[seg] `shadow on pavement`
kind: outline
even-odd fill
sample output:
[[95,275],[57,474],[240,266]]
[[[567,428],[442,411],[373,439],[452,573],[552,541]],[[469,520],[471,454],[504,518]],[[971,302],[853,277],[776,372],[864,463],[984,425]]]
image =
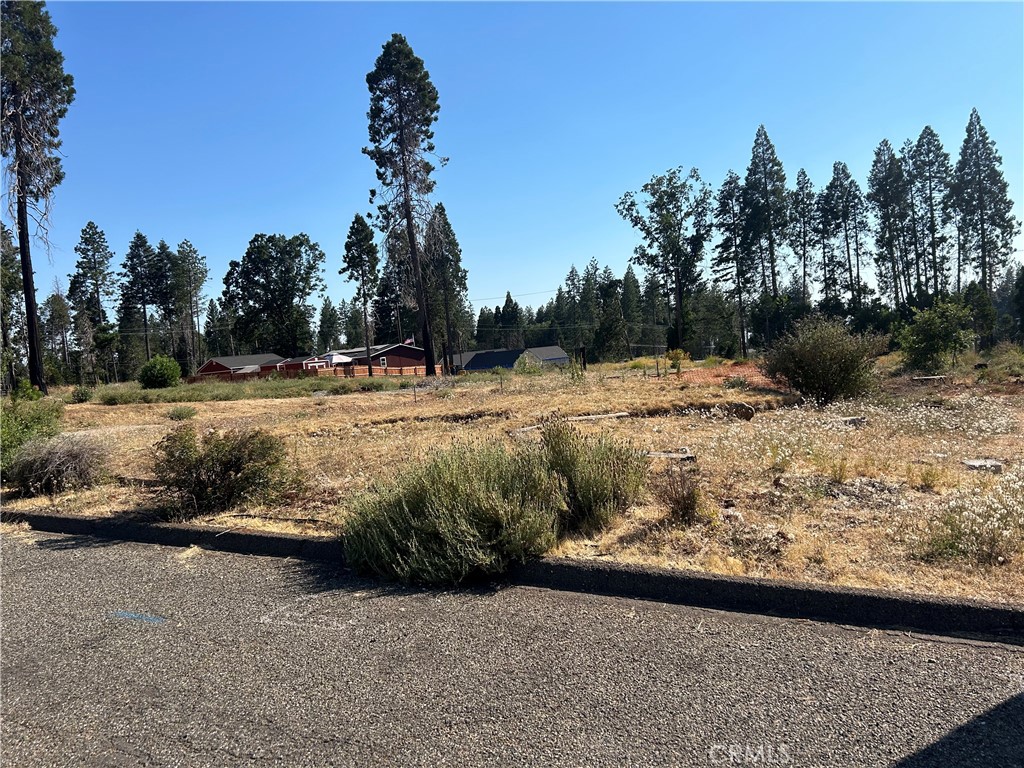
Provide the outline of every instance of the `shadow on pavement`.
[[34,543],[39,548],[51,551],[57,551],[100,548],[116,546],[125,543],[119,540],[97,537],[89,535],[62,535],[52,538],[38,540]]
[[324,592],[359,592],[377,597],[390,597],[432,594],[437,595],[491,596],[505,590],[509,585],[491,581],[479,580],[457,587],[427,587],[390,582],[359,574],[351,568],[320,561],[289,561],[286,573],[300,589],[311,593]]
[[983,713],[927,747],[895,764],[895,768],[946,768],[950,766],[965,768],[976,766],[1011,768],[1024,768],[1024,692]]

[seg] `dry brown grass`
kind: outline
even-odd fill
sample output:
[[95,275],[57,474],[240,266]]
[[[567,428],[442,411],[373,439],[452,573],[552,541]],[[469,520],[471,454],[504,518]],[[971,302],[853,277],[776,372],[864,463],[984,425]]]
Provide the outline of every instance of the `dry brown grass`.
[[[582,431],[627,437],[646,451],[674,451],[685,445],[697,455],[701,496],[709,520],[689,527],[671,523],[666,507],[653,495],[598,536],[564,542],[555,554],[576,557],[598,557],[665,566],[1024,603],[1024,564],[1018,559],[1000,567],[926,563],[911,556],[934,505],[956,488],[984,488],[993,478],[965,470],[960,459],[989,456],[1013,465],[1024,453],[1024,392],[955,381],[937,390],[890,378],[878,399],[838,404],[823,410],[793,407],[791,395],[766,389],[728,389],[715,382],[737,374],[725,365],[695,384],[675,376],[643,378],[643,371],[594,366],[581,386],[562,375],[487,377],[414,394],[411,390],[326,397],[196,403],[195,428],[261,427],[285,438],[294,460],[307,476],[309,491],[288,509],[245,509],[199,521],[223,527],[259,528],[318,535],[334,535],[343,523],[346,498],[440,446],[470,440],[489,442],[540,439],[535,431],[511,437],[510,431],[553,417],[628,411],[631,418],[577,424]],[[160,506],[160,496],[152,484],[153,445],[173,427],[166,404],[110,406],[84,404],[67,406],[64,429],[88,431],[110,441],[116,485],[49,499],[6,501],[13,508],[47,508],[82,514],[124,514]],[[711,409],[740,400],[761,411],[749,423]],[[861,429],[842,424],[842,416],[867,416]],[[663,470],[666,460],[652,460],[652,472]]]

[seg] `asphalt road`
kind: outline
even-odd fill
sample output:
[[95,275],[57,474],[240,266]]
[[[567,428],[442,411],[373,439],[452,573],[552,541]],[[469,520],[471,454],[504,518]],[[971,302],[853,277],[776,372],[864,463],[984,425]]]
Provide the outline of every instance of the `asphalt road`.
[[4,766],[236,766],[649,766],[781,765],[804,766],[1024,766],[1024,654],[1021,649],[525,588],[449,593],[390,589],[292,561],[33,533],[2,536],[2,757]]

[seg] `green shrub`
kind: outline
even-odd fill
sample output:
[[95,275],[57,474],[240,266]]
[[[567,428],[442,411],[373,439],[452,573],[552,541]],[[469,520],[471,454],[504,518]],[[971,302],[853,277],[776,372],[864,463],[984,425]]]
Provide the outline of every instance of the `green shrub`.
[[880,342],[877,337],[851,335],[842,322],[818,316],[813,316],[797,321],[792,333],[784,337],[768,350],[759,367],[766,376],[776,381],[787,383],[803,395],[823,404],[840,399],[857,397],[870,391],[874,384],[873,359],[880,350]]
[[224,511],[243,503],[264,503],[273,501],[295,485],[296,479],[287,467],[285,444],[281,439],[262,430],[240,429],[221,434],[211,430],[199,438],[193,425],[185,425],[168,434],[157,446],[156,474],[162,483],[175,495],[178,509],[185,517]]
[[78,435],[60,435],[52,438],[34,438],[23,445],[12,461],[9,473],[10,482],[28,495],[46,494],[51,495],[74,489],[92,487],[104,477],[107,460],[107,450],[103,443],[93,437]]
[[469,577],[502,573],[510,563],[542,554],[556,542],[558,487],[538,452],[525,449],[510,451],[490,446],[459,446],[435,454],[427,463],[409,468],[387,484],[379,484],[357,500],[345,526],[344,546],[347,559],[353,566],[398,581],[434,584],[458,583]]
[[745,377],[741,376],[733,376],[731,377],[727,377],[723,382],[723,386],[728,389],[738,389],[745,390],[749,388],[749,383]]
[[970,310],[955,301],[939,301],[932,308],[915,312],[913,320],[898,333],[897,338],[900,347],[904,353],[905,363],[908,368],[928,373],[937,373],[946,369],[955,361],[956,355],[970,347],[973,341],[973,333],[968,329],[971,322]]
[[188,406],[177,406],[170,409],[167,414],[168,418],[174,421],[185,421],[191,419],[196,415],[197,411],[194,407]]
[[43,396],[40,390],[35,387],[26,379],[18,379],[15,386],[10,393],[11,399],[17,401],[19,400],[32,401],[40,400]]
[[70,401],[75,404],[80,404],[89,402],[93,398],[94,390],[91,388],[80,384],[73,389],[70,395]]
[[629,445],[606,436],[586,437],[566,421],[552,421],[541,430],[545,459],[549,470],[562,481],[565,506],[560,528],[564,533],[591,532],[604,527],[615,514],[623,511],[639,497],[643,490],[647,469],[647,459],[643,454]]
[[157,389],[177,386],[180,382],[181,376],[181,370],[179,364],[171,358],[163,355],[156,355],[141,367],[138,378],[143,389]]
[[18,400],[6,400],[0,403],[0,467],[5,473],[21,447],[34,437],[50,437],[59,433],[64,404],[56,399],[32,400]]

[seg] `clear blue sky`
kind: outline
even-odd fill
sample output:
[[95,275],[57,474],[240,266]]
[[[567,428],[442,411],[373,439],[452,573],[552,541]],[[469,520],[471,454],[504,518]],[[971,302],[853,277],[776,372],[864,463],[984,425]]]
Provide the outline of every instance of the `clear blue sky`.
[[582,267],[592,256],[621,274],[637,240],[612,207],[619,196],[674,165],[696,166],[716,189],[730,168],[744,174],[757,125],[764,122],[792,183],[803,166],[818,188],[828,181],[833,160],[845,160],[863,187],[877,142],[886,137],[896,146],[932,124],[955,162],[971,107],[976,107],[1002,155],[1017,218],[1024,218],[1024,4],[1001,4],[626,4],[86,3],[54,2],[48,5],[78,95],[61,127],[67,178],[57,191],[52,226],[52,263],[37,250],[37,286],[42,300],[56,275],[67,280],[81,228],[92,219],[104,230],[119,262],[135,229],[174,245],[188,237],[210,261],[209,295],[219,295],[227,262],[241,257],[254,233],[308,233],[326,252],[328,293],[335,301],[353,293],[337,274],[347,227],[375,182],[372,164],[359,150],[367,143],[365,75],[392,32],[404,33],[429,70],[442,104],[435,144],[452,162],[437,173],[436,199],[444,202],[461,244],[475,306],[498,304],[507,289],[534,307],[548,299],[572,263]]

